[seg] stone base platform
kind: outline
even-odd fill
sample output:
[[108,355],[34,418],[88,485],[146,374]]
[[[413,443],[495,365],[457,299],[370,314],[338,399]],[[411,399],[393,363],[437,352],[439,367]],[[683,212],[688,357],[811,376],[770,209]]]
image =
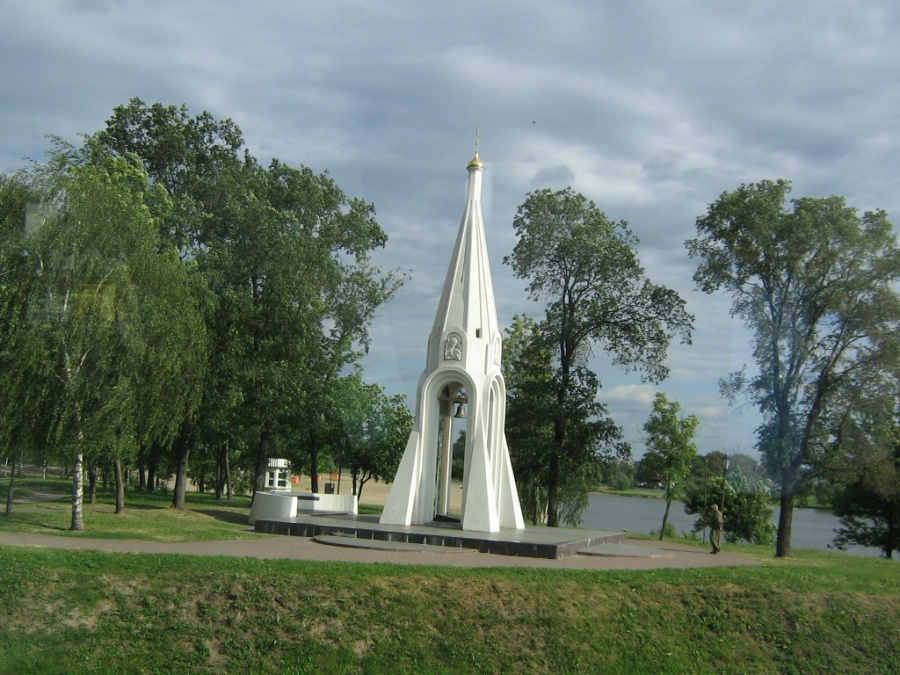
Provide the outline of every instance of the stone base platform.
[[534,527],[521,530],[505,529],[495,533],[463,531],[458,524],[441,522],[420,526],[382,525],[377,516],[336,513],[314,512],[287,519],[256,519],[255,531],[260,533],[307,537],[351,538],[473,550],[483,553],[551,559],[565,558],[605,544],[616,544],[626,541],[623,533],[567,528]]

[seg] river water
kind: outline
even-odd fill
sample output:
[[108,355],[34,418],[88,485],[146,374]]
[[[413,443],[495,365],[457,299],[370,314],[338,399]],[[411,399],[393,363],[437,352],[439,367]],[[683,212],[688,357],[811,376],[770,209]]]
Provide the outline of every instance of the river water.
[[[588,507],[583,514],[582,528],[610,531],[626,530],[642,534],[659,531],[665,508],[665,500],[659,499],[599,494],[590,494]],[[792,538],[791,542],[793,550],[812,549],[838,551],[829,547],[840,524],[839,519],[830,512],[816,509],[795,509],[793,515]],[[668,520],[679,534],[691,532],[696,516],[686,514],[682,502],[677,501],[672,503]],[[856,555],[879,556],[880,550],[868,547],[850,547],[844,553]],[[777,524],[779,509],[776,505],[773,511],[773,523]]]

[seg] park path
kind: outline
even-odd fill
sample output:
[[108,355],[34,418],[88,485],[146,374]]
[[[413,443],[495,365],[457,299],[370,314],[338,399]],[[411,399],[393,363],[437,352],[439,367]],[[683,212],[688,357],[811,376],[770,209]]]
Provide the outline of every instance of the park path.
[[609,549],[609,555],[577,555],[555,560],[486,554],[460,549],[444,549],[426,546],[407,547],[401,550],[332,545],[303,537],[272,535],[260,535],[241,539],[168,543],[133,540],[92,539],[89,535],[57,535],[0,533],[0,546],[15,546],[128,553],[221,556],[263,559],[279,559],[344,562],[403,564],[470,567],[520,567],[558,569],[608,570],[639,570],[671,568],[697,568],[760,565],[760,561],[747,555],[726,551],[714,556],[705,550],[674,543],[627,540],[627,546]]

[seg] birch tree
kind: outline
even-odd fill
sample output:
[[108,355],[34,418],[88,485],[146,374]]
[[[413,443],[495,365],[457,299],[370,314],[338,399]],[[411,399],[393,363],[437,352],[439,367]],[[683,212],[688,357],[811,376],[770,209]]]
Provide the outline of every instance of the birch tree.
[[28,283],[21,287],[25,321],[20,324],[17,337],[20,347],[13,377],[17,391],[26,394],[24,401],[38,399],[47,419],[40,422],[46,434],[45,442],[69,455],[73,468],[71,530],[84,530],[82,476],[86,455],[111,460],[133,455],[140,444],[170,438],[174,433],[172,409],[195,406],[192,375],[203,361],[204,332],[176,251],[162,244],[152,212],[165,208],[166,195],[151,185],[140,163],[134,158],[99,156],[58,144],[46,165],[36,167],[30,176],[33,195],[38,198],[25,222],[18,262],[27,273]]

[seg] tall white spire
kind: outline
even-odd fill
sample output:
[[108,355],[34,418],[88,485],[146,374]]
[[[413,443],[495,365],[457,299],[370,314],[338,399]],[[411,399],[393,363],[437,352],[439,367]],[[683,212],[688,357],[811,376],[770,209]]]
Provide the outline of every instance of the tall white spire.
[[484,360],[485,352],[472,347],[488,345],[500,336],[481,206],[481,196],[484,167],[477,153],[468,166],[467,199],[429,341],[429,367],[436,367],[441,355],[442,339],[450,328],[462,329],[467,338],[466,364],[474,366],[479,365],[484,373],[493,366],[500,367],[492,359]]
[[462,530],[494,532],[502,528],[524,529],[524,525],[505,438],[505,387],[501,370],[502,338],[498,323],[481,206],[481,195],[484,166],[478,155],[478,134],[475,155],[468,167],[467,199],[428,344],[426,366],[418,385],[416,421],[381,518],[381,523],[408,525],[428,523],[438,517],[451,517],[449,503],[454,411],[467,409],[466,444],[461,521]]

